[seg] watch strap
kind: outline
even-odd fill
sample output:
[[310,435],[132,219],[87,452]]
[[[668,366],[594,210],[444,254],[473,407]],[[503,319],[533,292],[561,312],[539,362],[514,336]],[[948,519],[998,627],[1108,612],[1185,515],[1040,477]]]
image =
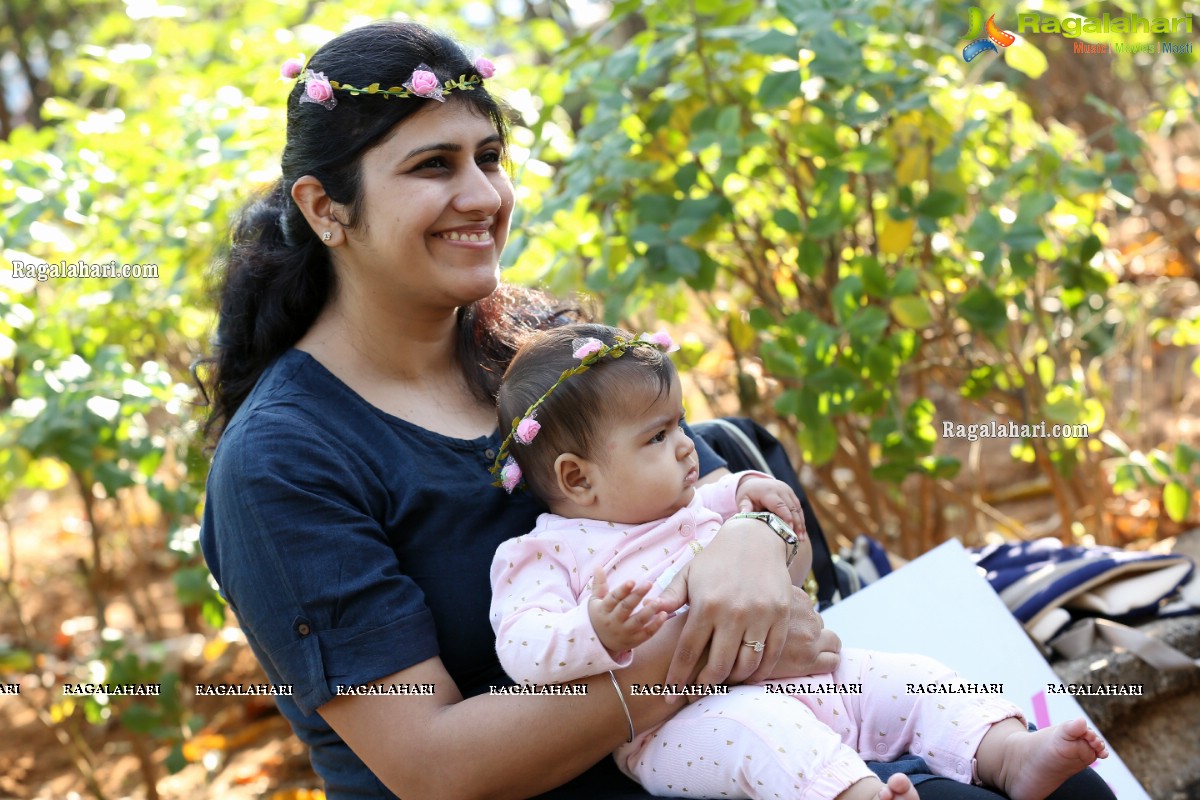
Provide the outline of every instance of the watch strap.
[[790,566],[799,551],[799,538],[791,528],[779,517],[772,512],[758,511],[756,512],[740,512],[733,515],[730,519],[751,519],[763,522],[768,525],[771,529],[790,549],[786,562],[786,566]]

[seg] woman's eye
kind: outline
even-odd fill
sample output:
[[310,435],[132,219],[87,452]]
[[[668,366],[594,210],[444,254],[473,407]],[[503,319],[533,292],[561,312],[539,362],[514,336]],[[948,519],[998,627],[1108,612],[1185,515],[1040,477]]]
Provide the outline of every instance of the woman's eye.
[[479,156],[478,163],[490,165],[499,164],[501,160],[499,151],[487,151]]
[[435,157],[422,162],[418,167],[418,169],[441,169],[448,166],[445,158],[441,157]]

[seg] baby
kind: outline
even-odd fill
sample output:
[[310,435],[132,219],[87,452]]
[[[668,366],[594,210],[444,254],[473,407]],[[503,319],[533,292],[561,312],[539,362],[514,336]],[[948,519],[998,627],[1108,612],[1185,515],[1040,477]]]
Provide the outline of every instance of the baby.
[[[696,451],[684,429],[680,382],[667,353],[674,347],[665,333],[637,336],[600,325],[570,325],[534,335],[518,352],[505,375],[499,398],[500,427],[512,428],[493,469],[508,492],[522,482],[551,508],[529,534],[503,543],[493,561],[491,616],[501,663],[514,681],[539,684],[564,682],[629,666],[636,648],[653,636],[668,616],[654,599],[676,571],[705,547],[726,520],[753,507],[776,514],[758,514],[785,542],[794,582],[808,574],[811,553],[785,523],[801,524],[800,505],[789,486],[759,473],[743,472],[700,486]],[[952,670],[926,657],[846,649],[833,673],[790,679],[814,692],[795,694],[786,679],[733,687],[684,706],[662,725],[641,733],[613,754],[621,770],[656,795],[685,797],[812,798],[828,800],[918,800],[909,778],[894,774],[885,785],[867,767],[864,760],[891,761],[907,751],[922,757],[936,775],[994,786],[1015,800],[1039,800],[1108,751],[1082,719],[1030,734],[1017,707],[993,694],[908,694],[905,684],[956,684],[962,681]]]

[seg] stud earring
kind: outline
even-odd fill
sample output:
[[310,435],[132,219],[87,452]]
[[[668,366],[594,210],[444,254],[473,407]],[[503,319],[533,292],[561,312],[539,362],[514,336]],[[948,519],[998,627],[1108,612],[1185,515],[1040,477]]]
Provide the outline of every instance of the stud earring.
[[332,233],[329,231],[327,231],[322,234],[322,241],[326,242],[330,241],[332,237]]

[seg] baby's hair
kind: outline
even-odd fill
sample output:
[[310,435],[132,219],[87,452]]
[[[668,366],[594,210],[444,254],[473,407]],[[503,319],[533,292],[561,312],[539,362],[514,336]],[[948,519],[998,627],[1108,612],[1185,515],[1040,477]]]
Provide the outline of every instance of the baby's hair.
[[[531,444],[512,443],[509,454],[517,461],[528,489],[547,504],[561,497],[554,476],[554,462],[560,454],[569,452],[590,460],[595,458],[597,441],[606,423],[622,415],[634,402],[648,405],[669,392],[676,371],[668,355],[657,347],[644,346],[627,349],[619,358],[604,357],[583,373],[566,378],[541,404],[534,415],[541,428]],[[581,363],[573,354],[581,339],[595,338],[612,347],[620,338],[634,338],[629,332],[603,325],[582,323],[568,325],[531,334],[523,342],[504,375],[498,397],[498,415],[500,431],[509,431],[514,419],[525,416],[526,410],[547,392],[563,372]]]

